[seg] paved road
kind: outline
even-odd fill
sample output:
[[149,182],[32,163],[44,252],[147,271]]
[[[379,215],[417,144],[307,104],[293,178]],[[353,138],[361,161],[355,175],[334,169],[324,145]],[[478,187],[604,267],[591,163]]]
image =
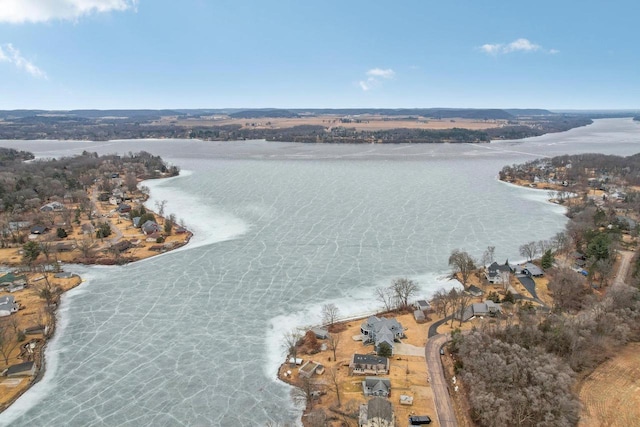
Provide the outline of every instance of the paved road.
[[457,427],[457,422],[449,394],[448,385],[445,379],[441,359],[440,350],[445,343],[449,340],[449,334],[441,334],[429,338],[425,347],[425,356],[428,370],[430,377],[430,383],[432,388],[437,416],[440,426],[447,427]]

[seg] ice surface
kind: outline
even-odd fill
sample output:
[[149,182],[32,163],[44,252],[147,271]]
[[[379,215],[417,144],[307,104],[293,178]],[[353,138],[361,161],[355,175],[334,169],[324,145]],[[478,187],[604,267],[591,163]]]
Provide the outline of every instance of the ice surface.
[[[0,416],[1,425],[141,426],[186,425],[203,426],[264,425],[269,421],[285,423],[297,420],[300,412],[290,403],[288,386],[276,381],[276,366],[283,357],[281,338],[286,330],[318,321],[322,304],[335,302],[343,315],[363,314],[378,307],[372,291],[400,276],[416,279],[425,298],[446,283],[447,261],[450,250],[460,247],[479,257],[488,244],[496,246],[496,259],[516,259],[521,243],[552,237],[566,223],[560,207],[545,202],[546,193],[505,185],[494,178],[503,165],[517,163],[542,155],[584,151],[629,154],[640,150],[639,128],[628,121],[604,121],[589,127],[521,142],[501,142],[488,146],[441,144],[437,145],[341,146],[267,143],[258,141],[223,143],[192,141],[117,141],[106,143],[19,142],[19,147],[52,156],[90,149],[107,153],[145,150],[159,154],[191,172],[176,178],[151,182],[153,201],[167,199],[167,208],[197,232],[192,244],[182,250],[123,267],[77,267],[87,282],[66,296],[60,311],[61,327],[47,349],[47,371],[43,380]],[[608,128],[616,138],[605,137]]]

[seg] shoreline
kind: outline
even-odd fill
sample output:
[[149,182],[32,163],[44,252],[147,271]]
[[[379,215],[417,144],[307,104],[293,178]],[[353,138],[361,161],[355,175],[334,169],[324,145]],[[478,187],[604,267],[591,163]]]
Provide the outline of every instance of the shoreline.
[[[19,382],[17,386],[10,386],[0,383],[7,392],[11,396],[6,400],[0,403],[0,414],[4,412],[15,404],[18,399],[44,379],[47,371],[47,362],[46,353],[49,344],[57,337],[57,333],[60,326],[60,308],[63,304],[62,300],[66,297],[71,290],[77,289],[86,281],[81,275],[71,272],[67,280],[72,280],[72,284],[64,282],[54,307],[47,307],[44,300],[35,300],[32,295],[24,294],[25,290],[30,293],[38,286],[33,284],[46,276],[47,285],[51,279],[52,286],[60,286],[60,282],[54,279],[57,273],[65,273],[64,265],[80,265],[89,267],[119,265],[115,262],[105,262],[106,258],[99,258],[91,260],[82,260],[76,257],[68,261],[59,260],[57,264],[60,268],[59,272],[48,271],[44,272],[15,270],[25,265],[19,265],[10,259],[2,265],[7,272],[16,271],[25,277],[28,285],[25,289],[16,293],[16,300],[27,300],[30,304],[23,308],[32,309],[40,303],[40,309],[48,311],[48,319],[43,326],[44,333],[36,335],[40,338],[30,338],[28,334],[17,348],[22,348],[24,343],[36,339],[41,341],[33,350],[30,359],[34,362],[35,374],[29,377],[19,377]],[[127,258],[124,265],[141,261],[184,248],[190,243],[194,233],[185,227],[180,227],[185,230],[180,235],[180,240],[174,239],[170,247],[158,252],[137,253],[135,257]],[[116,224],[109,221],[111,228],[116,229],[119,235],[115,238],[107,239],[114,245],[127,240],[129,227],[118,226],[122,223],[118,220]],[[153,214],[158,222],[164,224],[167,216],[161,216],[150,208],[146,211]],[[105,211],[98,202],[93,202],[98,212]],[[91,197],[98,191],[93,186],[90,191]],[[176,177],[160,177],[152,180],[162,180]],[[142,202],[144,206],[150,198],[148,195]],[[144,185],[143,183],[150,180],[141,180],[138,185]],[[17,312],[11,316],[18,316]]]

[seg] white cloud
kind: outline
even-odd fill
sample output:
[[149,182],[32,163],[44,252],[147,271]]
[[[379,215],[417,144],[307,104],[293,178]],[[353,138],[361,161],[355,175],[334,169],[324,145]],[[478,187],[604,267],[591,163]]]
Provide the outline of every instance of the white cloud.
[[386,79],[390,79],[394,77],[395,76],[395,72],[391,69],[385,69],[375,68],[367,71],[367,76],[374,77],[378,77]]
[[0,9],[0,22],[18,23],[31,22],[45,22],[51,20],[74,20],[84,15],[95,13],[102,13],[112,11],[122,11],[133,8],[137,5],[138,0],[1,0],[2,6]]
[[366,74],[368,77],[364,80],[359,81],[360,88],[364,91],[368,91],[372,89],[381,85],[383,79],[393,79],[395,76],[395,72],[391,69],[374,68],[367,71]]
[[34,77],[38,78],[47,79],[46,73],[24,57],[22,55],[19,50],[15,48],[12,44],[5,44],[0,46],[0,62],[7,62],[13,64],[19,69],[25,71]]
[[525,38],[520,38],[509,43],[485,44],[478,48],[485,53],[491,55],[506,54],[516,52],[531,52],[540,51],[552,54],[556,54],[560,52],[555,49],[546,50],[541,46],[532,42]]

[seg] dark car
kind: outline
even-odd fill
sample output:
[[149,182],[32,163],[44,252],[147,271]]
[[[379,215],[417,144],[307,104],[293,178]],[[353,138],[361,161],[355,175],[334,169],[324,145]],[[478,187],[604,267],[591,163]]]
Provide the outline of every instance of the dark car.
[[409,416],[409,425],[424,425],[429,424],[431,423],[431,419],[430,417],[425,415],[426,416]]

